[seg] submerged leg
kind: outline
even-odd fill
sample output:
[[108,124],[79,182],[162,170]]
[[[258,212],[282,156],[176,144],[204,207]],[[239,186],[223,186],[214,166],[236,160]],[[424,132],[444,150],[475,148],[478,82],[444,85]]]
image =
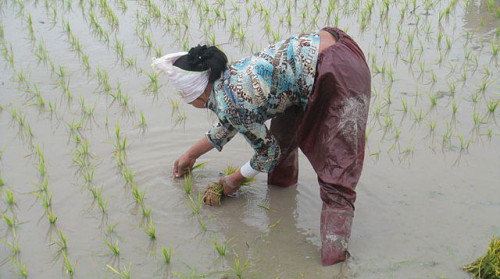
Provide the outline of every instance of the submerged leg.
[[298,178],[298,147],[296,135],[298,122],[300,118],[300,111],[297,109],[290,109],[284,114],[274,118],[271,122],[270,130],[274,137],[275,137],[279,144],[281,152],[280,160],[273,170],[273,171],[269,173],[267,181],[268,185],[273,185],[283,187],[291,186],[297,184]]
[[332,265],[346,260],[348,256],[347,250],[350,236],[354,213],[354,209],[350,207],[342,208],[336,208],[328,206],[326,203],[323,203],[320,222],[321,240],[322,244],[321,251],[321,255],[322,265],[325,266]]

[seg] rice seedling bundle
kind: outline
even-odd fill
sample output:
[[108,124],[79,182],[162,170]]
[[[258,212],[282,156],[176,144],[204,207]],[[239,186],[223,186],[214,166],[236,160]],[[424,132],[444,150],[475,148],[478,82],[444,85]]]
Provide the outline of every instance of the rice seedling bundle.
[[[204,204],[207,205],[213,206],[217,206],[221,205],[222,195],[223,189],[223,185],[220,184],[216,182],[212,182],[207,188],[204,195],[203,200]],[[223,172],[225,176],[232,174],[239,170],[239,168],[236,168],[232,166],[228,166]],[[244,186],[249,186],[250,182],[254,181],[254,178],[245,178],[242,183],[241,185]]]
[[500,279],[500,237],[493,237],[489,246],[486,254],[480,257],[470,264],[462,268],[478,278],[485,279]]

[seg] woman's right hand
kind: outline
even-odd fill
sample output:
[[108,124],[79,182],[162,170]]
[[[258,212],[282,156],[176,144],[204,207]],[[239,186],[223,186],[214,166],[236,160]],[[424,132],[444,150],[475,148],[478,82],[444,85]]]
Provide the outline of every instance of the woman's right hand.
[[196,158],[191,157],[185,153],[174,162],[174,166],[173,173],[174,177],[178,178],[183,176],[189,172],[192,167],[193,167],[196,161]]

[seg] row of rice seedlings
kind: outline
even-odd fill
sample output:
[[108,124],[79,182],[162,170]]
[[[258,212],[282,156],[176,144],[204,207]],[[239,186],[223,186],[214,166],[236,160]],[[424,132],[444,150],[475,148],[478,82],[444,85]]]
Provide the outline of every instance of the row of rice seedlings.
[[91,26],[91,28],[94,33],[99,39],[107,45],[109,44],[110,40],[110,36],[109,32],[102,27],[99,22],[95,13],[91,10],[89,12],[89,18]]
[[119,20],[117,16],[115,14],[113,10],[113,9],[110,8],[107,2],[107,0],[99,0],[99,6],[106,19],[108,20],[108,22],[112,29],[118,29],[119,25]]
[[146,191],[144,190],[140,190],[137,184],[134,180],[135,176],[135,172],[128,167],[125,162],[126,156],[126,137],[123,137],[121,133],[121,129],[118,124],[115,129],[115,152],[114,158],[116,162],[118,167],[121,171],[122,176],[125,181],[126,186],[130,187],[131,194],[134,199],[136,204],[140,206],[143,218],[149,219],[149,222],[142,224],[142,229],[152,240],[156,239],[156,228],[153,222],[153,219],[151,215],[152,209],[147,207],[145,203]]
[[[50,224],[54,224],[57,220],[57,216],[52,208],[52,190],[48,195],[48,181],[44,157],[39,148],[36,150],[39,160],[39,168],[40,174],[43,180],[40,184],[40,189],[35,194],[42,200],[42,204],[45,208],[46,214]],[[67,248],[67,242],[65,237],[59,229],[59,240],[53,242],[58,245],[60,249],[58,251],[63,251],[64,264],[64,268],[69,275],[74,275],[74,269],[65,251]],[[90,155],[88,148],[88,143],[87,141],[74,153],[78,155],[77,158],[88,158]],[[79,131],[81,127],[81,122],[77,122],[73,121],[73,123],[67,123],[70,128],[70,133],[74,134],[76,138],[79,137]],[[93,180],[93,170],[87,167],[84,176],[87,183],[91,183]],[[97,198],[103,213],[107,204],[107,198],[105,203],[103,202],[99,191]],[[65,72],[62,67],[59,67],[59,71],[57,75],[59,79],[64,79],[66,76]],[[15,118],[23,125],[24,125],[24,117],[19,116]],[[40,96],[39,91],[35,86],[35,96]],[[82,162],[82,159],[78,159],[74,160]]]
[[[53,207],[53,193],[49,187],[48,171],[45,156],[38,144],[31,143],[31,149],[33,149],[33,154],[38,160],[38,164],[37,162],[40,178],[40,183],[36,184],[37,188],[38,189],[32,192],[34,194],[40,199],[46,216],[48,221],[51,226],[55,224],[57,220],[57,215]],[[74,268],[69,260],[66,252],[67,250],[67,239],[61,230],[58,230],[59,239],[48,245],[58,245],[57,254],[62,253],[64,258],[63,267],[69,275],[74,275]],[[19,272],[23,277],[27,277],[27,272],[26,265],[20,265],[15,258],[11,257],[14,263],[18,268]],[[4,219],[9,225],[14,233],[17,222],[15,218],[10,218],[3,214]],[[15,204],[14,198],[12,192],[6,190],[6,201],[10,206]]]
[[141,134],[145,134],[147,130],[148,126],[147,121],[145,117],[143,112],[140,113],[140,118],[139,122],[135,127],[137,130],[138,128],[141,133]]

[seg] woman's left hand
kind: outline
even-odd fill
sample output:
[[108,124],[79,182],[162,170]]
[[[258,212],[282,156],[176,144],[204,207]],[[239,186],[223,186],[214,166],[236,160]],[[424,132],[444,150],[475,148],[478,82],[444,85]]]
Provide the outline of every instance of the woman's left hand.
[[223,187],[223,194],[226,195],[230,195],[238,191],[241,186],[241,184],[245,177],[243,177],[239,171],[236,172],[230,175],[225,176],[221,178],[220,178],[219,182]]

